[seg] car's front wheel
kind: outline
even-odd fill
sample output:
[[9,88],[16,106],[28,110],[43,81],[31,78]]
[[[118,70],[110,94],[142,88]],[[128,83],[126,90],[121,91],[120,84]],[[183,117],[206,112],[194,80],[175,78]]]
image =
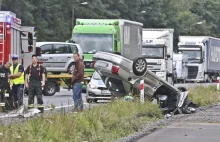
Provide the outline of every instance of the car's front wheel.
[[147,67],[147,63],[145,59],[145,58],[140,57],[135,59],[134,58],[133,65],[133,71],[136,76],[140,76],[144,75],[145,71],[146,73]]

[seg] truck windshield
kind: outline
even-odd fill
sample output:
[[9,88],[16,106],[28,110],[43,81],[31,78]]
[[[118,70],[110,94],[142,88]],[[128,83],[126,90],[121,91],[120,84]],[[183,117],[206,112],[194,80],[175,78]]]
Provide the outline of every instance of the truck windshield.
[[201,60],[202,59],[201,56],[201,51],[197,50],[182,50],[181,52],[186,55],[188,55],[188,60],[192,60],[190,61],[195,60]]
[[113,43],[113,38],[111,34],[74,34],[74,41],[80,45],[83,51],[83,53],[88,54],[93,54],[98,51],[104,51],[109,52],[107,51],[112,51]]
[[150,59],[154,58],[152,59],[163,59],[164,57],[164,47],[156,47],[142,46],[142,56],[145,58]]

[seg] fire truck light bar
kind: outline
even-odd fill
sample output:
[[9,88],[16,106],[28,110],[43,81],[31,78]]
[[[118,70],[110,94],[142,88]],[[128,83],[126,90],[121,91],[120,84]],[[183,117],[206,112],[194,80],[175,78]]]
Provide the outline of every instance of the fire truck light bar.
[[12,17],[8,17],[10,16],[6,17],[6,21],[7,23],[11,23],[12,21]]

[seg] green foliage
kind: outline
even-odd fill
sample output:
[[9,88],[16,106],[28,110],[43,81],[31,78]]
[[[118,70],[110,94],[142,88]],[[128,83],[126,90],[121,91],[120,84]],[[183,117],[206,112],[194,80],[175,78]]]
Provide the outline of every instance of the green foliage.
[[197,86],[199,87],[192,88],[189,92],[189,96],[190,100],[194,102],[196,104],[200,106],[205,106],[214,104],[220,101],[220,92],[218,91],[217,90],[216,86],[211,86],[207,87],[201,86]]
[[147,102],[143,104],[136,102],[129,102],[121,100],[114,101],[115,102],[107,104],[103,107],[103,105],[92,108],[94,109],[84,111],[84,112],[76,114],[72,113],[65,113],[65,112],[49,114],[49,116],[45,117],[40,117],[31,119],[24,123],[14,124],[0,127],[0,141],[4,142],[8,141],[13,142],[21,141],[22,142],[30,141],[37,142],[72,142],[76,141],[103,142],[107,142],[114,141],[122,137],[132,134],[141,129],[148,124],[156,121],[162,117],[161,112],[157,105]]
[[[174,28],[175,30],[174,37],[175,35],[175,40],[174,45],[176,45],[179,35],[206,35],[218,37],[220,36],[220,27],[219,23],[220,19],[219,12],[220,14],[220,1],[214,0],[131,0],[93,0],[87,1],[89,5],[80,5],[81,0],[33,0],[3,0],[2,5],[2,10],[9,10],[15,12],[22,20],[23,25],[33,26],[37,27],[38,32],[37,37],[39,41],[65,41],[71,37],[72,25],[72,10],[74,5],[74,18],[106,18],[113,19],[119,18],[132,20],[142,22],[145,28]],[[200,25],[194,24],[201,21],[204,23]],[[141,13],[141,11],[146,11],[146,13]]]

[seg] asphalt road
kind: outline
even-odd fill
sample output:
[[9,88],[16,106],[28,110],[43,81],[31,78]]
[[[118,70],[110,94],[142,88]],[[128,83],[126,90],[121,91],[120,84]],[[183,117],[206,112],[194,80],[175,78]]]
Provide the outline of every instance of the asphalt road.
[[[61,89],[61,91],[56,93],[54,96],[43,96],[44,103],[45,107],[45,111],[51,110],[53,108],[57,109],[66,108],[69,110],[73,108],[72,90],[68,91],[67,89]],[[90,103],[90,104],[86,102],[86,94],[84,93],[82,93],[82,97],[84,106],[85,109],[92,108],[90,107],[96,106],[102,104],[102,102],[94,103]],[[25,96],[24,98],[24,102],[27,106],[28,100],[28,96]],[[37,106],[36,102],[35,104],[35,108]],[[36,96],[35,98],[35,103],[36,101]]]
[[220,124],[214,123],[215,124],[207,123],[174,123],[172,124],[153,133],[152,133],[145,137],[135,142],[218,142],[220,141],[220,137],[219,133],[220,129]]

